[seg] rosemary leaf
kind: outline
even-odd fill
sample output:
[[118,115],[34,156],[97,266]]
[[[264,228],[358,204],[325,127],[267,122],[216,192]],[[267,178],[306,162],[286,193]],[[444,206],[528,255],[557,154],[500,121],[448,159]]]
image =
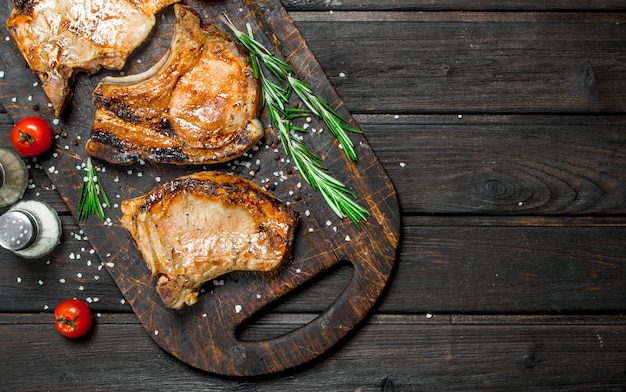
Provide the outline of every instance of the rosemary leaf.
[[87,218],[92,214],[96,214],[101,221],[105,221],[105,216],[103,206],[110,207],[110,202],[97,175],[96,170],[91,161],[91,157],[88,157],[85,169],[85,176],[84,176],[77,208],[77,216],[79,221]]
[[[316,95],[310,86],[293,76],[295,72],[289,65],[275,56],[266,48],[254,39],[250,25],[247,25],[248,35],[237,29],[227,15],[223,15],[223,20],[230,28],[237,39],[248,49],[254,74],[260,82],[263,102],[267,109],[269,118],[275,129],[286,153],[290,156],[304,179],[314,189],[319,192],[332,211],[340,218],[349,217],[358,228],[361,221],[365,221],[371,213],[355,201],[356,195],[352,192],[340,181],[334,177],[322,163],[322,158],[314,153],[304,145],[296,133],[305,132],[305,128],[292,124],[296,118],[308,115],[306,110],[288,107],[292,91],[296,93],[312,113],[322,119],[336,138],[350,162],[357,159],[353,144],[345,132],[361,132],[351,126],[324,100]],[[261,68],[261,64],[279,81],[280,85],[268,79]]]

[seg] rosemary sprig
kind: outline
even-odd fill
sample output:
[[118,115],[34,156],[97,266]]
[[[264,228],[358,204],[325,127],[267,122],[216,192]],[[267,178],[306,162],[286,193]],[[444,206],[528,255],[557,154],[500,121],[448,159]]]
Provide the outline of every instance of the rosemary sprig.
[[105,192],[97,175],[96,170],[91,161],[91,157],[88,157],[85,169],[85,175],[84,177],[77,209],[78,221],[88,218],[89,215],[94,214],[103,222],[105,218],[103,206],[110,207],[110,202]]
[[280,81],[287,83],[314,115],[318,116],[324,122],[331,132],[337,139],[342,149],[350,161],[356,161],[357,155],[354,149],[354,145],[346,132],[361,133],[360,130],[350,126],[347,121],[343,118],[332,108],[328,102],[314,93],[311,87],[301,80],[294,76],[295,72],[291,66],[284,61],[278,58],[264,46],[254,38],[249,23],[247,26],[248,30],[247,34],[237,29],[227,15],[223,15],[223,20],[229,27],[235,36],[249,51],[252,55],[256,56],[273,75]]
[[[254,73],[260,82],[263,101],[268,110],[268,115],[277,132],[286,153],[291,157],[300,173],[308,184],[321,193],[324,199],[334,213],[341,218],[349,217],[358,228],[361,221],[365,221],[370,214],[368,210],[360,205],[354,200],[355,196],[344,184],[332,176],[328,170],[322,165],[322,158],[311,151],[304,145],[298,136],[296,132],[306,132],[304,128],[294,124],[293,120],[300,117],[309,115],[307,111],[288,106],[292,89],[288,88],[275,83],[267,78],[260,66],[260,60],[270,72],[281,79],[273,70],[279,73],[288,70],[287,79],[291,77],[292,70],[287,64],[273,56],[254,39],[248,24],[248,34],[234,33],[238,38],[243,37],[251,48],[256,48],[256,50],[250,50],[251,65]],[[301,82],[304,86],[300,91],[306,90],[308,96],[314,97],[313,91]],[[333,113],[332,109],[325,104],[326,112]],[[270,60],[263,61],[263,56],[269,56]],[[237,31],[230,22],[231,29]],[[298,91],[290,84],[293,91]]]

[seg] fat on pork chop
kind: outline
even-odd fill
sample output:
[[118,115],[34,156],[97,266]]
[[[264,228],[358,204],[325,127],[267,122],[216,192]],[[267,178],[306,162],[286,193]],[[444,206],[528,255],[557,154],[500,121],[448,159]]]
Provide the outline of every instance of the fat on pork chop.
[[133,237],[153,277],[157,278],[156,289],[164,304],[169,308],[178,309],[195,303],[202,284],[223,274],[234,271],[271,271],[285,263],[291,255],[291,246],[299,217],[297,212],[281,201],[252,182],[237,176],[215,171],[204,171],[169,181],[140,197],[122,201],[121,206],[122,213],[121,224]]
[[260,140],[265,131],[257,117],[261,107],[260,86],[251,69],[248,58],[231,37],[213,24],[202,26],[198,15],[188,6],[175,5],[175,29],[168,52],[148,70],[136,75],[103,78],[92,94],[96,112],[91,134],[86,146],[87,154],[114,164],[130,164],[139,160],[173,164],[206,164],[223,162],[240,156]]
[[57,116],[63,112],[71,95],[73,79],[76,73],[82,71],[95,74],[102,67],[115,70],[122,69],[130,53],[145,41],[155,23],[155,14],[164,7],[181,0],[13,0],[13,9],[6,23],[7,30],[31,69],[41,79],[42,87],[54,109]]

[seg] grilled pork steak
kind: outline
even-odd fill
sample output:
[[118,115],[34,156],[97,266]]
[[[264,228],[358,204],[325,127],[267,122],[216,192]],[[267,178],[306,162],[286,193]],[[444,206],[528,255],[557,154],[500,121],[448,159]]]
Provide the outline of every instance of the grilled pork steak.
[[113,69],[122,69],[129,54],[145,40],[155,23],[155,13],[164,7],[180,0],[28,0],[13,0],[13,9],[6,23],[8,31],[33,72],[39,76],[43,89],[47,95],[57,116],[63,111],[71,95],[71,83],[76,72],[83,71],[94,73],[102,67]]
[[147,194],[121,203],[122,216],[121,223],[132,235],[153,277],[157,277],[156,290],[166,306],[175,309],[194,304],[202,284],[221,275],[235,270],[254,271],[269,271],[277,268],[289,258],[293,238],[299,215],[285,204],[250,181],[236,176],[214,171],[205,171],[168,181]]
[[255,144],[263,135],[263,128],[257,117],[261,104],[259,85],[250,67],[247,56],[241,53],[233,40],[214,25],[201,27],[199,17],[187,6],[175,5],[176,22],[174,35],[168,53],[150,69],[138,75],[103,78],[93,93],[96,114],[91,136],[85,148],[90,155],[115,164],[129,164],[141,159],[161,163],[184,164],[199,164],[223,162],[241,155]]

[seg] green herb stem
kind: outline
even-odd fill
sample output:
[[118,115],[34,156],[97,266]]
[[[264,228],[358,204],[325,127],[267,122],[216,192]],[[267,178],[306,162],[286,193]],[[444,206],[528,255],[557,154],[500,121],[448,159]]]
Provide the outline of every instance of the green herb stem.
[[322,98],[316,95],[310,86],[301,80],[294,76],[295,72],[291,66],[277,57],[253,37],[249,23],[247,26],[248,30],[248,34],[241,31],[236,28],[228,16],[224,15],[223,20],[229,27],[237,39],[248,49],[250,53],[258,58],[263,64],[279,81],[287,83],[291,88],[301,99],[311,112],[322,120],[337,139],[342,149],[350,161],[356,161],[357,157],[353,143],[346,132],[361,133],[361,131],[353,127],[332,108],[329,103]]
[[105,221],[105,216],[103,206],[110,207],[110,202],[104,190],[93,165],[90,157],[88,157],[85,169],[85,175],[84,177],[78,204],[77,211],[78,221],[86,219],[92,214],[96,214],[101,221]]
[[[315,95],[311,88],[303,82],[293,76],[294,71],[288,64],[272,55],[268,50],[254,39],[249,24],[247,35],[236,29],[228,17],[224,15],[226,23],[230,26],[234,34],[249,51],[253,72],[260,82],[263,102],[267,109],[269,118],[276,130],[285,151],[292,159],[305,181],[318,191],[334,213],[341,218],[349,217],[360,228],[360,221],[365,221],[370,214],[368,210],[355,201],[355,195],[341,182],[332,176],[328,169],[323,166],[321,157],[315,154],[303,144],[297,133],[306,131],[293,123],[296,118],[309,115],[306,110],[294,108],[288,108],[291,92],[295,91],[311,112],[324,120],[338,140],[351,161],[357,160],[352,143],[344,131],[361,132],[351,127],[323,100]],[[260,63],[273,75],[286,86],[280,85],[268,79],[261,68]]]

